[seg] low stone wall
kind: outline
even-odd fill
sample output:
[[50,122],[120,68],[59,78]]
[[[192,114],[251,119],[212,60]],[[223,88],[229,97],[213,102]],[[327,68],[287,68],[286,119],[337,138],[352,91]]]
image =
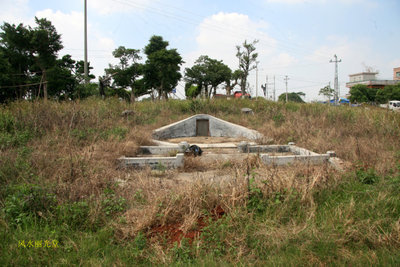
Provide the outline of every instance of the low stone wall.
[[328,162],[328,161],[330,157],[328,154],[306,155],[281,156],[270,156],[267,154],[260,154],[260,158],[261,158],[263,163],[269,165],[279,165],[277,166],[291,164],[297,162],[303,162],[313,164],[323,164],[324,162]]
[[120,162],[120,166],[124,168],[130,167],[135,168],[143,168],[147,166],[148,166],[153,169],[162,168],[175,168],[182,167],[184,163],[184,155],[183,153],[179,153],[174,157],[121,157],[118,159]]
[[[228,154],[224,153],[206,153],[198,159],[205,163],[222,162],[226,161],[239,162],[243,161],[249,156],[259,156],[263,163],[269,165],[286,165],[298,162],[314,164],[322,164],[328,162],[335,168],[340,169],[336,159],[336,155],[334,151],[329,151],[324,154],[319,154],[303,148],[298,147],[293,144],[285,145],[254,145],[247,142],[241,142],[237,147],[239,153]],[[151,154],[154,155],[161,155],[156,157],[123,157],[119,158],[122,167],[142,168],[149,165],[152,169],[163,167],[168,168],[176,168],[184,166],[184,153],[189,146],[188,142],[180,142],[182,143],[168,146],[141,146],[141,155]],[[232,148],[232,145],[220,144],[207,144],[202,148]],[[273,156],[271,153],[292,153],[292,155]],[[161,156],[177,152],[176,157]]]

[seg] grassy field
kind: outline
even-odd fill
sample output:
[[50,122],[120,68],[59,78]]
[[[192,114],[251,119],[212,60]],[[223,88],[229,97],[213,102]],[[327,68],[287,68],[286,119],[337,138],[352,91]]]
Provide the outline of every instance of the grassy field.
[[[16,102],[0,108],[0,263],[5,266],[44,265],[124,266],[158,264],[173,265],[354,265],[400,265],[400,114],[372,107],[334,107],[317,104],[278,103],[261,100],[241,100],[138,102],[132,105],[113,99],[89,99],[81,102]],[[151,144],[151,130],[190,116],[198,113],[206,113],[259,131],[266,136],[265,144],[286,144],[290,142],[321,154],[333,149],[348,165],[346,172],[338,172],[328,166],[301,165],[285,167],[264,167],[255,156],[241,163],[226,162],[207,166],[200,165],[194,160],[188,160],[182,170],[124,170],[119,168],[116,159],[122,155],[134,155],[140,145]],[[200,179],[204,170],[213,170],[216,176],[230,176],[229,183]],[[175,179],[182,171],[194,176],[192,183]],[[253,108],[254,116],[240,113],[242,107]],[[134,109],[134,116],[122,117],[121,112],[127,109]]]

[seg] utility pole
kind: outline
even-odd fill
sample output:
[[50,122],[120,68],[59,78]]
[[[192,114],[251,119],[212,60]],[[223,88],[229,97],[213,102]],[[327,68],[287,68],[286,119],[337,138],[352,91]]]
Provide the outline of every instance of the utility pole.
[[334,58],[335,58],[334,60],[330,60],[330,63],[335,63],[335,72],[334,89],[335,93],[334,96],[334,100],[336,106],[338,103],[338,99],[340,95],[339,89],[338,76],[338,63],[341,62],[341,58],[340,60],[337,59],[337,55],[335,53]]
[[288,81],[289,79],[287,75],[285,76],[286,90],[286,104],[288,101]]
[[89,81],[88,76],[88,60],[87,35],[87,0],[85,0],[84,3],[84,70],[85,84],[88,84]]
[[258,98],[258,61],[256,64],[256,101]]
[[273,96],[273,100],[276,101],[276,94],[275,79],[275,74],[274,76],[274,81]]

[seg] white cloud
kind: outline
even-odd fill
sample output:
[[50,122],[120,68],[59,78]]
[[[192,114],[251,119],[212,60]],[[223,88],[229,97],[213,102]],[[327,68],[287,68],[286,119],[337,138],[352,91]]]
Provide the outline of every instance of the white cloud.
[[[73,11],[70,13],[64,13],[60,11],[54,11],[50,9],[39,11],[35,14],[39,18],[48,18],[56,28],[57,32],[62,35],[62,41],[65,48],[60,53],[60,55],[69,54],[76,60],[83,60],[84,56],[84,33],[83,22],[84,18],[83,13]],[[96,76],[104,74],[104,68],[108,67],[108,63],[113,62],[112,52],[115,47],[114,41],[111,39],[103,35],[99,29],[88,23],[88,59],[94,69],[92,71]]]
[[254,22],[246,15],[235,13],[225,13],[221,12],[205,19],[203,21],[198,28],[199,33],[196,38],[197,46],[197,50],[191,53],[187,56],[185,58],[189,66],[201,55],[207,55],[218,60],[222,60],[233,69],[237,68],[238,62],[236,56],[236,45],[241,45],[246,39],[249,43],[256,39],[261,40],[256,46],[256,52],[258,52],[260,56],[270,54],[276,45],[276,41],[268,36],[263,30],[269,26],[264,22]]
[[294,64],[295,64],[299,61],[296,58],[287,53],[281,53],[277,55],[272,57],[270,60],[268,65],[273,66],[279,66],[279,68],[283,68],[291,66]]
[[145,10],[147,5],[148,4],[152,2],[149,0],[137,0],[133,1],[127,0],[96,0],[94,1],[88,1],[88,7],[93,9],[95,10],[102,15],[107,15],[115,13],[129,13],[131,12]]
[[0,11],[0,22],[7,22],[12,24],[16,24],[16,25],[24,21],[29,20],[26,18],[29,10],[28,5],[29,0],[21,0],[7,1],[1,0],[3,1],[0,1],[1,6]]

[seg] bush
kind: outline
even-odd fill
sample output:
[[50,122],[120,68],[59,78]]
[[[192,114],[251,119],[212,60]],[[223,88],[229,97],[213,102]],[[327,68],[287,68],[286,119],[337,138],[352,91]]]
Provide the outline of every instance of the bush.
[[377,182],[379,178],[379,176],[378,176],[373,168],[370,168],[366,170],[363,168],[356,170],[356,176],[361,183],[366,184],[373,184]]
[[105,192],[105,196],[102,202],[102,204],[103,210],[106,216],[111,216],[124,211],[126,208],[126,200],[125,198],[116,196],[114,191],[111,189],[106,188]]
[[32,222],[31,219],[41,219],[45,218],[51,212],[55,210],[56,206],[56,199],[55,195],[48,190],[37,185],[31,184],[24,184],[9,188],[9,193],[5,200],[3,211],[7,220],[11,225],[15,225],[28,224]]

